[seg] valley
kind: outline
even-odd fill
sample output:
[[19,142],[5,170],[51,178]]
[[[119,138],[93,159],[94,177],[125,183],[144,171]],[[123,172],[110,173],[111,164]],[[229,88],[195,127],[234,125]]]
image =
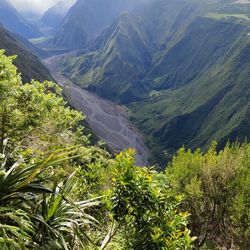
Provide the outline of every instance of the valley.
[[62,60],[74,54],[74,52],[70,52],[72,53],[55,56],[48,58],[43,61],[45,65],[50,71],[53,77],[64,90],[68,101],[73,107],[82,112],[86,116],[86,120],[97,136],[107,143],[108,146],[115,152],[119,152],[128,148],[132,148],[136,149],[136,161],[137,165],[142,166],[148,164],[149,150],[144,143],[142,137],[134,125],[129,122],[125,108],[110,101],[100,97],[95,94],[81,88],[69,79],[62,75],[61,70],[62,65],[61,64]]
[[245,250],[250,249],[250,33],[250,0],[0,0],[0,249],[9,250],[94,250]]

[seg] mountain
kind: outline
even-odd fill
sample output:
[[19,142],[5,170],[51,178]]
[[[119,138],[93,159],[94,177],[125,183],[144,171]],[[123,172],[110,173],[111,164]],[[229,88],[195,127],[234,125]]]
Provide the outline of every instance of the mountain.
[[1,0],[0,3],[0,23],[2,23],[6,28],[12,32],[19,34],[27,38],[32,38],[36,37],[41,36],[41,32],[39,31],[37,27],[29,23],[22,17],[11,3],[9,0]]
[[130,10],[136,7],[140,3],[149,0],[140,0],[136,1],[132,0],[90,0],[92,1],[84,0],[78,0],[72,7],[63,21],[61,25],[58,32],[51,42],[55,45],[59,47],[71,48],[73,49],[80,48],[84,48],[100,34],[103,29],[110,25],[115,19],[122,11]]
[[144,134],[147,144],[152,150],[152,159],[163,164],[165,159],[171,157],[181,146],[185,145],[192,149],[199,147],[205,150],[213,140],[217,140],[219,149],[229,140],[243,140],[250,137],[250,92],[249,88],[250,66],[249,50],[250,46],[250,18],[249,14],[250,6],[242,4],[231,4],[231,1],[161,0],[156,0],[142,8],[120,14],[110,26],[104,30],[91,46],[64,62],[64,74],[71,78],[81,86],[115,102],[125,104],[129,110],[131,119]]
[[[187,3],[183,0],[169,1],[164,1],[160,0],[156,8],[155,3],[148,5],[146,9],[131,12],[124,12],[118,16],[116,20],[98,37],[90,48],[88,53],[80,53],[79,56],[72,58],[65,64],[65,74],[69,76],[76,82],[83,87],[91,90],[104,97],[120,103],[125,104],[145,98],[150,90],[150,84],[144,84],[145,77],[155,63],[158,52],[167,46],[160,41],[172,40],[169,37],[173,39],[178,36],[178,32],[174,32],[176,26],[180,26],[184,27],[193,20],[194,16],[196,16],[200,7],[200,4]],[[149,9],[153,12],[149,14]],[[159,16],[163,18],[158,20]]]
[[143,24],[140,19],[127,13],[123,13],[98,39],[95,44],[96,50],[92,52],[72,58],[65,66],[68,73],[76,82],[83,87],[88,88],[106,98],[123,103],[137,100],[145,96],[146,91],[140,82],[140,78],[144,75],[151,62],[152,57],[151,52],[148,47],[148,36],[146,27],[142,28]]
[[[217,140],[220,148],[229,140],[234,141],[238,139],[242,141],[246,138],[250,138],[250,117],[249,113],[250,101],[249,81],[250,71],[250,58],[249,53],[250,45],[247,31],[245,27],[237,24],[220,21],[216,21],[209,19],[198,19],[190,28],[185,37],[166,55],[167,61],[158,63],[163,71],[163,65],[169,66],[168,62],[172,57],[173,65],[169,70],[164,77],[162,71],[154,76],[155,81],[159,83],[159,87],[150,93],[151,97],[144,101],[130,104],[132,118],[144,133],[147,134],[147,142],[153,150],[154,158],[163,159],[165,154],[170,157],[179,148],[184,145],[193,149],[198,147],[207,148],[212,140]],[[192,37],[189,32],[193,30],[198,36]],[[198,32],[201,27],[204,32]],[[214,44],[212,40],[217,39]],[[188,56],[184,51],[189,52]],[[209,53],[204,54],[204,50]]]
[[0,49],[4,49],[7,55],[16,55],[18,56],[14,63],[18,68],[22,74],[22,78],[24,82],[28,82],[32,79],[41,81],[48,80],[54,80],[49,72],[41,62],[38,57],[33,54],[30,49],[34,48],[26,39],[24,42],[24,38],[20,39],[16,34],[13,34],[8,31],[2,26],[0,26]]
[[74,4],[75,0],[62,0],[64,1],[59,1],[53,6],[46,11],[42,17],[41,20],[42,23],[50,27],[51,27],[55,28],[59,26],[64,18],[67,14],[72,5]]

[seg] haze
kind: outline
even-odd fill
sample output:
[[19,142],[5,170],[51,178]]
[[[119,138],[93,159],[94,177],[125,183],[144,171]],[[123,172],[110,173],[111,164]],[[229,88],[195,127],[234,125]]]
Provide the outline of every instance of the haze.
[[59,0],[11,0],[12,4],[21,12],[25,12],[24,13],[28,12],[35,13],[40,15],[44,13],[47,9],[55,4]]

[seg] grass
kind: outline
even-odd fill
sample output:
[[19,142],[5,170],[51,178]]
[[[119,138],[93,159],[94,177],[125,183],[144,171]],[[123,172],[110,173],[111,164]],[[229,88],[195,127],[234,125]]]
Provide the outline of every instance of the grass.
[[232,14],[222,13],[210,12],[205,15],[205,17],[212,18],[217,20],[228,19],[232,18],[243,19],[249,21],[250,21],[250,19],[247,15],[243,14]]
[[45,42],[52,38],[51,36],[47,37],[42,37],[29,39],[29,43],[30,42],[35,45]]

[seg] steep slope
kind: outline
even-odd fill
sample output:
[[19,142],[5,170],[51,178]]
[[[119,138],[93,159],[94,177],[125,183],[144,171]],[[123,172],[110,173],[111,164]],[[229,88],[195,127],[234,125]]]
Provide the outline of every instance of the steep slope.
[[97,50],[93,52],[73,58],[66,62],[65,66],[67,70],[66,74],[83,87],[88,88],[93,91],[102,96],[119,102],[126,103],[137,100],[145,96],[146,91],[140,81],[151,62],[151,52],[147,45],[148,41],[147,31],[140,19],[131,15],[126,12],[121,15],[99,38],[96,43]]
[[112,23],[117,16],[123,11],[132,9],[136,7],[140,3],[149,0],[136,0],[138,1],[130,0],[90,0],[92,1],[84,0],[78,0],[72,7],[63,22],[58,32],[54,38],[51,42],[55,45],[60,47],[73,48],[82,48],[86,47],[89,43],[91,41],[99,35],[102,30]]
[[156,89],[174,88],[179,87],[193,81],[201,72],[203,72],[214,64],[222,57],[226,55],[232,45],[237,39],[244,27],[230,22],[221,22],[213,19],[197,18],[187,29],[183,38],[167,51],[160,61],[155,65],[147,75],[147,78],[154,82]]
[[59,26],[64,18],[67,14],[69,10],[72,6],[76,0],[62,0],[64,1],[59,1],[53,6],[46,11],[42,17],[41,20],[42,23],[50,27],[51,27],[55,28]]
[[[147,133],[148,142],[153,150],[154,157],[160,159],[170,157],[179,148],[183,145],[194,149],[198,147],[207,148],[209,144],[212,140],[217,140],[221,147],[229,140],[235,141],[238,137],[241,141],[245,138],[250,138],[250,132],[249,128],[250,122],[249,110],[250,106],[250,91],[249,87],[250,67],[250,56],[249,52],[250,46],[247,28],[238,24],[224,22],[205,19],[196,24],[198,30],[200,24],[206,22],[210,27],[210,33],[207,34],[210,39],[214,39],[213,32],[217,28],[218,40],[223,34],[225,44],[205,48],[214,56],[211,63],[207,60],[206,68],[203,68],[196,72],[197,63],[200,59],[200,53],[190,57],[189,63],[187,64],[185,53],[182,54],[183,58],[179,58],[179,62],[183,62],[182,68],[189,67],[194,69],[192,72],[196,75],[191,78],[183,73],[183,79],[189,79],[188,83],[174,80],[172,86],[163,86],[169,88],[165,90],[151,92],[152,97],[141,103],[135,103],[130,105],[132,118],[146,135]],[[199,52],[199,48],[204,48],[208,41],[198,44],[197,41],[202,41],[197,38],[196,43],[192,44]],[[186,42],[183,50],[192,52],[190,44]],[[176,57],[180,57],[180,54],[176,51]],[[211,52],[212,47],[216,50]],[[225,50],[222,55],[221,49]],[[207,59],[204,54],[202,58]],[[169,53],[173,53],[170,49]],[[198,65],[202,65],[201,61]],[[216,62],[213,60],[217,58]]]
[[[41,81],[48,80],[54,80],[49,72],[41,62],[35,55],[31,53],[30,49],[26,47],[24,43],[20,40],[18,38],[16,35],[11,33],[6,30],[1,26],[0,27],[0,49],[4,49],[8,55],[13,55],[13,54],[18,56],[14,63],[18,68],[22,74],[22,78],[24,82],[27,82],[33,79]],[[30,43],[26,39],[26,44]]]
[[11,31],[19,34],[27,38],[31,38],[40,36],[41,34],[37,27],[29,23],[25,20],[22,17],[11,3],[9,0],[1,0],[0,3],[0,21],[7,29]]
[[[167,1],[158,0],[152,4],[146,5],[131,13],[125,12],[118,17],[96,40],[94,44],[90,48],[90,53],[80,53],[78,57],[73,57],[65,63],[65,73],[81,86],[89,89],[104,97],[120,103],[126,104],[146,97],[152,86],[153,80],[144,84],[147,79],[144,79],[147,73],[159,58],[160,51],[166,49],[166,45],[161,42],[169,40],[175,41],[179,35],[179,25],[183,29],[199,14],[200,4],[190,3],[183,0]],[[153,18],[154,15],[148,11],[151,10],[159,18]],[[167,31],[163,32],[164,26]],[[162,23],[167,24],[162,27]]]
[[192,148],[201,147],[206,150],[211,140],[217,140],[220,147],[224,145],[227,140],[250,138],[249,121],[249,107],[250,103],[249,88],[249,61],[250,5],[239,5],[227,1],[163,0],[156,0],[150,4],[131,13],[123,14],[96,39],[94,45],[84,50],[64,63],[64,73],[81,86],[87,88],[104,97],[126,105],[130,108],[131,118],[144,133],[148,144],[153,152],[153,158],[159,162],[171,157],[182,144]]

